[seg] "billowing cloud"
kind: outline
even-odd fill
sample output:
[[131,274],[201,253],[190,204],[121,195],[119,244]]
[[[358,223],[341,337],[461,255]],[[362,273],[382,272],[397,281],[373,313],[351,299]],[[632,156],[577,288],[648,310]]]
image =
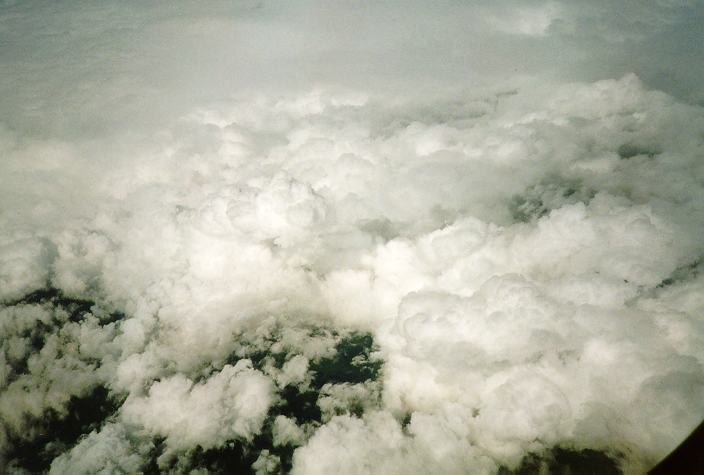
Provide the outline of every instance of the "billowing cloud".
[[[677,29],[682,39],[702,13],[695,2],[656,2],[649,6],[600,2],[416,3],[405,7],[366,3],[277,5],[266,2],[148,5],[127,2],[109,6],[28,2],[0,6],[0,60],[9,72],[0,78],[0,366],[0,466],[9,473],[222,473],[508,473],[521,467],[598,465],[603,473],[642,472],[670,452],[704,415],[703,236],[704,228],[703,109],[697,71],[671,66],[696,55],[673,38],[647,64],[628,59]],[[662,67],[686,79],[676,85],[662,82]]]

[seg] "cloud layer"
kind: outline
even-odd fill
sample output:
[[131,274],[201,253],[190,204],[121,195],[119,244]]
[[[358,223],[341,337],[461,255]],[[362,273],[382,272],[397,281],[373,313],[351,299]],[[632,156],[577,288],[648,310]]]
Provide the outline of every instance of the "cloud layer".
[[647,470],[680,442],[704,415],[703,235],[704,231],[704,111],[695,71],[672,70],[686,80],[665,88],[660,69],[694,55],[673,42],[663,46],[654,67],[623,59],[679,28],[683,39],[700,9],[684,2],[658,2],[648,8],[604,2],[416,5],[415,9],[363,4],[276,6],[268,3],[210,4],[210,10],[184,1],[159,8],[128,3],[111,6],[31,2],[0,7],[0,60],[14,71],[1,78],[0,156],[0,466],[13,473],[43,469],[54,473],[217,472],[238,469],[261,473],[506,473],[541,457],[600,457],[606,468],[633,473]]

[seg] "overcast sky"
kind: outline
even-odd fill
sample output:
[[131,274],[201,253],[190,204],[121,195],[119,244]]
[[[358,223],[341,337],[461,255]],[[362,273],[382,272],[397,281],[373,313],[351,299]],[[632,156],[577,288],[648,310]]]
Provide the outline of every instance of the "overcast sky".
[[11,126],[67,133],[77,128],[124,125],[147,120],[159,120],[209,100],[245,90],[305,89],[322,83],[378,90],[456,88],[532,78],[554,81],[599,80],[635,73],[649,86],[693,103],[704,99],[700,77],[704,74],[701,26],[704,14],[700,1],[598,1],[412,2],[277,2],[255,1],[229,2],[117,2],[106,4],[90,2],[4,2],[0,23],[0,52],[4,73],[0,79],[4,122]]

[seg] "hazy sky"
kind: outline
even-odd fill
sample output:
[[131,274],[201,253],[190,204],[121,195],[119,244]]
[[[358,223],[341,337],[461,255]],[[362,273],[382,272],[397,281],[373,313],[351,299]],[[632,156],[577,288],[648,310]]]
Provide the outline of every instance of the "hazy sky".
[[77,127],[120,126],[163,118],[202,103],[245,90],[304,90],[320,83],[376,90],[468,88],[481,84],[537,78],[541,81],[599,80],[635,73],[648,85],[696,103],[704,99],[700,78],[704,72],[704,50],[700,31],[704,9],[699,1],[603,1],[407,2],[182,2],[5,2],[0,19],[0,57],[4,72],[0,81],[3,121],[10,126],[66,133]]

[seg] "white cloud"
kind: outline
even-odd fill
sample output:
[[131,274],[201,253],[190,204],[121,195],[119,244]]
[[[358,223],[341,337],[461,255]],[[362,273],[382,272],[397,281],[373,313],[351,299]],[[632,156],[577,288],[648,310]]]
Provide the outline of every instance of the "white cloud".
[[109,424],[98,432],[94,431],[89,434],[77,445],[70,452],[63,454],[52,462],[50,471],[51,475],[64,475],[73,474],[77,475],[123,473],[135,473],[140,471],[144,459],[151,448],[148,442],[136,440],[125,427],[119,424]]
[[[151,460],[163,469],[187,469],[202,451],[231,450],[234,443],[270,435],[273,444],[247,462],[260,474],[287,467],[280,447],[296,446],[292,473],[484,473],[518,465],[522,456],[558,445],[623,453],[622,468],[642,472],[673,448],[701,418],[704,374],[701,259],[704,212],[701,87],[697,53],[685,52],[687,33],[702,13],[695,2],[616,3],[604,1],[504,3],[335,4],[211,3],[210,8],[179,1],[160,8],[129,2],[112,5],[7,3],[0,8],[0,110],[0,300],[6,304],[0,311],[0,464],[23,438],[31,439],[48,413],[66,414],[74,401],[104,387],[117,407],[86,436],[60,449],[51,467],[54,473],[132,472]],[[345,352],[337,346],[352,329],[372,333],[383,365],[377,381],[320,380],[321,363]],[[316,422],[297,420],[283,391],[317,392],[304,410],[320,415]],[[49,284],[62,292],[41,302],[11,303]],[[68,309],[72,297],[99,303],[77,315]],[[666,82],[662,71],[674,71],[685,80]],[[359,357],[348,364],[358,369],[369,361]],[[165,437],[165,449],[150,444]],[[675,66],[684,57],[692,67]]]
[[195,383],[179,375],[152,384],[146,397],[133,396],[126,401],[122,409],[125,420],[145,427],[149,432],[165,436],[169,446],[176,449],[188,448],[197,444],[205,448],[215,447],[232,438],[251,439],[260,429],[273,398],[271,381],[258,371],[252,369],[249,360],[242,360],[234,366],[227,365],[204,383]]

